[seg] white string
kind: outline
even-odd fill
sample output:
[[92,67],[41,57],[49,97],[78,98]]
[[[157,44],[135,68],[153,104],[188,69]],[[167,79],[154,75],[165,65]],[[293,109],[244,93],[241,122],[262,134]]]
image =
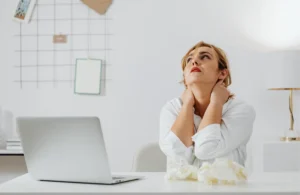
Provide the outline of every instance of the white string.
[[90,56],[90,8],[88,8],[88,56],[87,56],[89,60]]

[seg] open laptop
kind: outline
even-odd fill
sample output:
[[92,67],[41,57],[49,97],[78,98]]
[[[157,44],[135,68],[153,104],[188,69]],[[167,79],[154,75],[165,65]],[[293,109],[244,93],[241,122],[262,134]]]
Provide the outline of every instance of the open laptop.
[[115,184],[144,178],[137,176],[112,176],[105,146],[103,135],[101,128],[100,121],[97,117],[18,117],[17,120],[18,129],[23,149],[25,160],[29,174],[36,180],[71,182],[87,183],[104,184]]

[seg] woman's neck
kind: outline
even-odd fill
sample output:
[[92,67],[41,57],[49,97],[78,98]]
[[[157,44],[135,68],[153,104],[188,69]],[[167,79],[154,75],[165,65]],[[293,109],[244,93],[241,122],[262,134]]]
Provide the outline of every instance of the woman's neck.
[[194,106],[195,110],[195,114],[199,115],[202,119],[208,106],[210,102],[210,99],[213,86],[207,85],[198,85],[194,84],[196,85],[191,86],[191,88],[195,98],[195,104]]

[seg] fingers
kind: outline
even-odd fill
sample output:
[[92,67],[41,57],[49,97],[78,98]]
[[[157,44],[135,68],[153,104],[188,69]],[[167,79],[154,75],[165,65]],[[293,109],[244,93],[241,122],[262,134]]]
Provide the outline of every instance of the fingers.
[[215,87],[218,86],[226,87],[225,86],[224,80],[220,80],[216,83]]
[[224,80],[222,79],[220,80],[215,84],[218,85],[224,85]]

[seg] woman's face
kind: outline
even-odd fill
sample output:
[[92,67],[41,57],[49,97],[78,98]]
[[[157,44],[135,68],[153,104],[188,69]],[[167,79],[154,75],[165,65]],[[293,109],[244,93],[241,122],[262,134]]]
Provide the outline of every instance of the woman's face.
[[216,52],[211,48],[207,47],[199,47],[189,53],[189,55],[186,59],[186,66],[184,70],[184,74],[185,84],[188,86],[195,83],[211,84],[215,84],[218,80],[220,73],[219,69],[218,68],[218,60]]

